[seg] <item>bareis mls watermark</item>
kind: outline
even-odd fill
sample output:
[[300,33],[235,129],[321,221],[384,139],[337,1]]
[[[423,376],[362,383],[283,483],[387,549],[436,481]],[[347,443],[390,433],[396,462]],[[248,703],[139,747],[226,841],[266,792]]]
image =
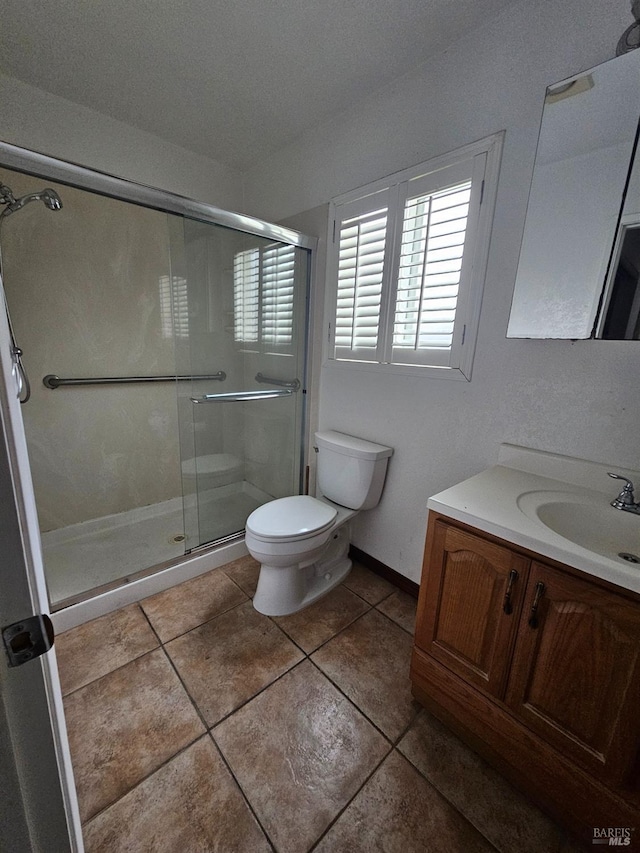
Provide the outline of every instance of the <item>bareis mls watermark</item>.
[[631,846],[631,839],[634,829],[626,827],[593,827],[592,844],[625,847]]

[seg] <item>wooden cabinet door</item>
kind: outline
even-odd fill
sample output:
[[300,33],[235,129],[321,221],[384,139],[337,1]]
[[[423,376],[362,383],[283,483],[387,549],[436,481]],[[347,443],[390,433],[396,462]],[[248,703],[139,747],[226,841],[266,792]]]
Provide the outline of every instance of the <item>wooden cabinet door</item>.
[[[640,605],[626,597],[542,564],[534,563],[531,568],[507,693],[507,703],[527,726],[541,734],[547,741],[603,781],[616,785],[628,781],[640,746]],[[537,597],[537,611],[531,620],[531,610]]]
[[524,593],[528,561],[505,548],[438,520],[430,524],[416,630],[416,645],[471,684],[499,698],[504,695],[509,662],[516,634],[516,627]]

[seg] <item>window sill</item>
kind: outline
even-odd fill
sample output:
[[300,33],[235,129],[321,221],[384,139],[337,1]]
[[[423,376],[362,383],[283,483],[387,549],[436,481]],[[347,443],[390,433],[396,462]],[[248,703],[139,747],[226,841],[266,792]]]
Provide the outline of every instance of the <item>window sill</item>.
[[374,372],[380,374],[387,374],[417,376],[427,379],[438,379],[470,381],[470,376],[468,377],[458,368],[410,365],[353,361],[347,360],[325,359],[323,363],[323,369],[343,371],[347,370]]

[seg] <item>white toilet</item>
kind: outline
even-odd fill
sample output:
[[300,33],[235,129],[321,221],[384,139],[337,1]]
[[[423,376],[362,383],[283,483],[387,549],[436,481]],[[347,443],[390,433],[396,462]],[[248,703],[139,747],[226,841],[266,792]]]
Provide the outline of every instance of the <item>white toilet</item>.
[[257,589],[253,601],[254,608],[265,615],[280,616],[297,612],[324,595],[344,579],[352,565],[348,558],[349,542],[349,520],[359,512],[376,506],[379,502],[386,474],[388,460],[394,449],[334,431],[323,431],[315,434],[317,461],[317,482],[321,497],[295,496],[276,499],[256,509],[247,519],[245,540],[248,551],[261,565]]

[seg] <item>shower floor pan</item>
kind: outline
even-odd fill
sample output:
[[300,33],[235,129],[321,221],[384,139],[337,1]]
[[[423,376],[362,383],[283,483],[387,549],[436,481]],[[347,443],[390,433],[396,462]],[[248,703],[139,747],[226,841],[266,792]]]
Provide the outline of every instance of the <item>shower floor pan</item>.
[[[185,552],[183,499],[174,498],[160,503],[72,525],[42,534],[43,558],[50,600],[53,608],[68,600],[115,582],[127,580],[140,572],[183,556]],[[199,542],[212,542],[244,530],[246,519],[252,511],[273,497],[246,482],[241,482],[214,489],[198,497]],[[188,495],[186,501],[195,501],[195,495]]]

